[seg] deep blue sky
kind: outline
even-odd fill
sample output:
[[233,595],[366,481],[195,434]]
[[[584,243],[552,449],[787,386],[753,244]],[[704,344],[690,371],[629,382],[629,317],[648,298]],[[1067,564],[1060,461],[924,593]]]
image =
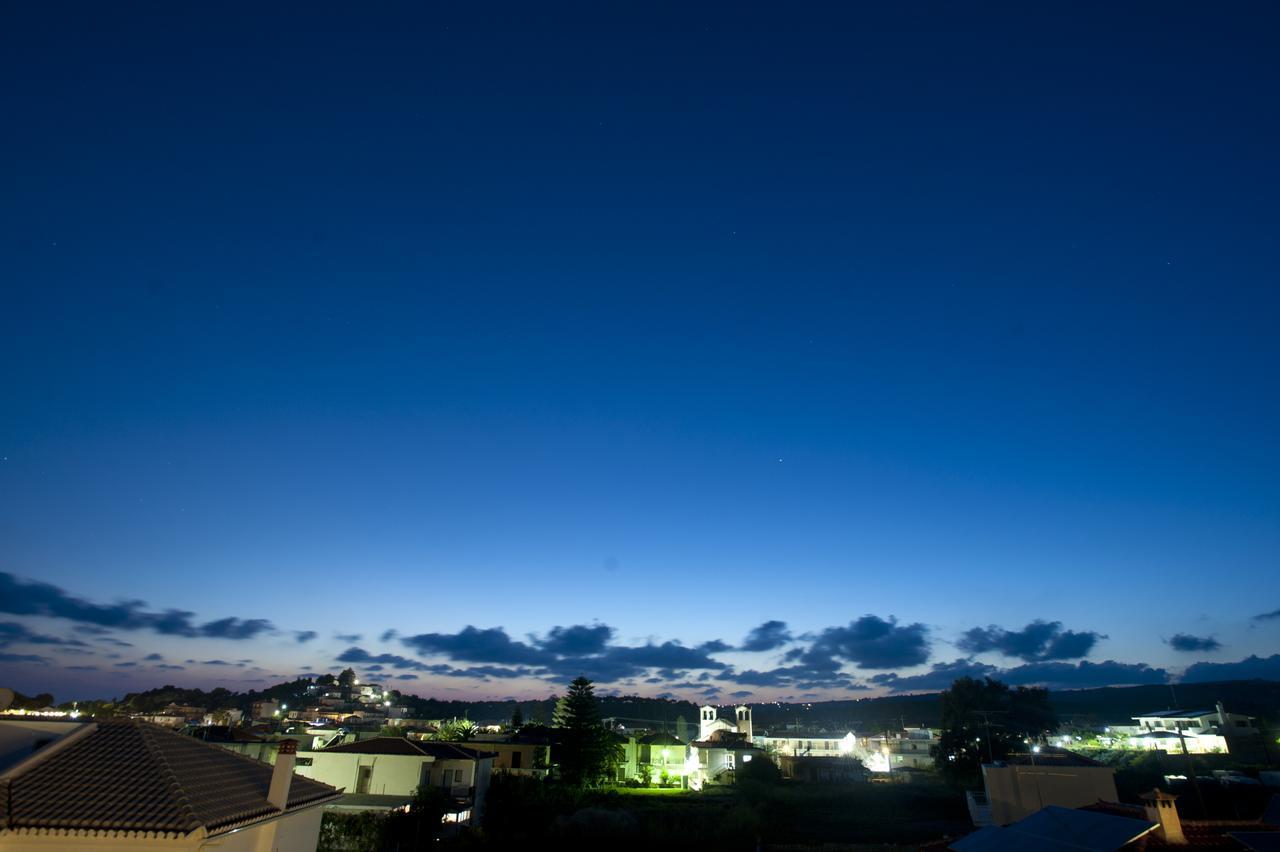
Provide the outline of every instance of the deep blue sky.
[[1280,55],[1275,6],[943,4],[799,12],[788,7],[511,9],[303,7],[265,14],[258,8],[81,4],[11,6],[0,28],[0,288],[0,586],[0,682],[74,698],[167,683],[237,685],[354,662],[425,696],[544,695],[581,669],[617,691],[764,698],[930,687],[966,670],[1066,686],[1162,680],[1199,661],[1232,665],[1187,676],[1280,675],[1280,603],[1280,404],[1276,393]]

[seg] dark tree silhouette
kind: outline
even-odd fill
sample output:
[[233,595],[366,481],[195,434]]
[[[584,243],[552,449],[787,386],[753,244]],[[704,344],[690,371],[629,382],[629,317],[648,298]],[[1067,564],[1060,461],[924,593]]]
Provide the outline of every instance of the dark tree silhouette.
[[1000,681],[965,677],[957,680],[941,696],[941,734],[935,762],[940,772],[958,782],[970,782],[981,775],[981,763],[1002,759],[1015,752],[1024,752],[1058,727],[1057,719],[1045,689],[1020,687],[1013,689]]
[[573,786],[589,786],[599,784],[618,761],[619,746],[614,737],[602,726],[598,700],[594,695],[592,681],[581,676],[572,682],[567,693],[558,703],[555,715],[555,726],[563,730],[563,742],[559,749],[558,763],[561,780]]

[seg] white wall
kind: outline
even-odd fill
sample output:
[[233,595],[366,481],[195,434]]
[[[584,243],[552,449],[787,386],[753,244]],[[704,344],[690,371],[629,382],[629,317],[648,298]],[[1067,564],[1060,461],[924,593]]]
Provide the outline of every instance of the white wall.
[[[420,784],[423,764],[432,764],[433,760],[430,756],[398,755],[377,755],[336,752],[306,752],[299,750],[299,764],[295,766],[295,773],[337,787],[347,793],[357,793],[360,766],[373,767],[367,793],[381,795],[412,795]],[[302,759],[311,759],[311,766],[301,765]],[[433,783],[436,774],[433,769]]]
[[68,720],[30,719],[18,717],[0,720],[0,772],[36,752],[36,743],[43,743],[42,748],[80,728],[85,724]]
[[1001,766],[987,765],[982,766],[984,783],[993,821],[997,825],[1006,825],[1030,815],[1049,805],[1076,808],[1095,803],[1100,800],[1114,802],[1119,800],[1111,767],[1053,767],[1016,765]]

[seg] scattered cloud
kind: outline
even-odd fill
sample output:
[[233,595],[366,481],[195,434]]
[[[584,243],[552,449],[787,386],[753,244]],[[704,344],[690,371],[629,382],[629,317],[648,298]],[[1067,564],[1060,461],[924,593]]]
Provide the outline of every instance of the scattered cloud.
[[1076,663],[1046,662],[1030,663],[1006,669],[968,659],[958,659],[948,663],[936,663],[926,673],[904,676],[894,673],[878,674],[868,679],[875,685],[887,687],[894,693],[940,691],[948,688],[954,680],[964,677],[980,678],[989,677],[1014,685],[1045,686],[1051,689],[1075,689],[1115,685],[1161,684],[1170,680],[1168,671],[1143,664],[1126,664],[1110,660],[1099,663],[1081,661]]
[[197,625],[192,612],[171,609],[163,612],[149,612],[144,602],[135,600],[108,605],[97,604],[75,596],[53,585],[37,581],[22,580],[6,572],[0,572],[0,611],[15,615],[28,615],[64,619],[96,627],[129,630],[150,630],[165,635],[219,638],[238,640],[252,639],[261,632],[273,629],[270,623],[263,619],[225,618]]
[[1280,609],[1278,609],[1273,611],[1256,615],[1252,617],[1252,620],[1257,621],[1271,620],[1280,619]]
[[985,628],[975,627],[965,632],[957,643],[959,649],[972,655],[994,651],[1008,657],[1014,657],[1029,662],[1078,659],[1088,655],[1102,635],[1097,632],[1064,630],[1061,622],[1035,620],[1020,630],[1010,631],[994,625]]
[[847,626],[827,628],[820,633],[808,650],[799,656],[799,660],[807,665],[820,668],[829,667],[834,661],[846,661],[864,669],[890,669],[911,667],[925,663],[929,654],[927,628],[921,623],[899,626],[895,618],[883,619],[874,615],[865,615]]
[[1203,637],[1188,634],[1178,633],[1166,641],[1175,650],[1183,652],[1209,652],[1219,650],[1222,646],[1220,642],[1211,636]]
[[1199,662],[1187,667],[1180,680],[1187,683],[1227,680],[1252,680],[1257,679],[1280,680],[1280,654],[1274,654],[1265,658],[1254,655],[1233,663]]
[[392,654],[371,654],[360,647],[350,647],[337,657],[337,662],[361,665],[376,671],[383,666],[398,669],[408,669],[441,676],[479,679],[498,678],[532,677],[537,673],[528,668],[519,666],[513,668],[487,665],[473,666],[460,668],[445,664],[433,664]]
[[161,661],[164,659],[162,655],[158,653],[152,653],[143,658],[147,661]]
[[250,619],[244,620],[233,617],[228,617],[204,624],[199,629],[199,635],[208,637],[238,640],[251,639],[263,632],[270,631],[274,629],[270,621],[263,619]]
[[545,638],[530,637],[533,643],[545,651],[562,656],[581,656],[599,654],[603,652],[607,644],[613,637],[615,632],[613,628],[602,624],[591,625],[575,625],[568,627],[554,626]]
[[0,652],[0,662],[17,663],[30,663],[49,664],[50,662],[47,658],[36,655],[20,654],[16,654],[4,652]]
[[389,642],[395,638],[398,634],[395,629],[386,629],[381,635],[379,640],[385,643]]
[[297,643],[301,644],[309,642],[317,638],[318,634],[315,630],[303,630],[301,631],[295,631],[294,636]]
[[343,633],[335,633],[333,638],[345,643],[352,643],[362,641],[362,634],[354,633],[345,634]]
[[545,661],[552,654],[519,641],[512,640],[502,628],[480,629],[469,625],[455,634],[426,633],[401,638],[401,643],[423,654],[439,654],[456,661],[493,663],[498,664],[536,664]]
[[86,647],[87,643],[81,640],[73,638],[69,639],[36,633],[30,630],[26,625],[15,622],[0,622],[0,648],[7,647],[14,644],[29,644]]
[[776,649],[792,641],[792,636],[785,622],[778,620],[770,620],[761,624],[750,631],[740,647],[741,651],[756,652],[763,652]]
[[1074,664],[1061,662],[1047,662],[1027,664],[1004,671],[997,677],[1013,685],[1038,685],[1053,689],[1078,689],[1111,686],[1162,684],[1170,681],[1170,673],[1165,669],[1152,667],[1144,663],[1130,664],[1108,660],[1097,663],[1082,661]]

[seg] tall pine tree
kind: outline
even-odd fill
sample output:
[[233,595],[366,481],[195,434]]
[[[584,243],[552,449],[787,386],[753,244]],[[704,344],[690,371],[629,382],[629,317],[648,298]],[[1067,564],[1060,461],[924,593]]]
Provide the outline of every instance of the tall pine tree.
[[562,730],[562,742],[559,749],[558,760],[561,780],[575,786],[589,786],[601,783],[618,761],[619,746],[612,735],[602,726],[598,700],[594,695],[592,682],[581,675],[572,682],[566,695],[557,703],[554,724]]

